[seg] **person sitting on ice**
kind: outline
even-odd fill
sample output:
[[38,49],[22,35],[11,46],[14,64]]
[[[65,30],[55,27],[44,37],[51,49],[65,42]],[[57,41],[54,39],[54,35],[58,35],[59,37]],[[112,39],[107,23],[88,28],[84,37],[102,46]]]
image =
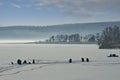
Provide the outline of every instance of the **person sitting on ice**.
[[28,62],[28,64],[31,64],[31,62]]
[[113,57],[118,57],[118,55],[114,54],[113,53]]
[[89,58],[86,58],[86,62],[89,62]]
[[72,63],[72,59],[70,57],[69,62],[70,63]]
[[12,65],[15,63],[11,62]]
[[81,61],[84,62],[84,58],[81,58]]
[[25,60],[24,59],[23,64],[27,64],[27,61]]
[[109,57],[113,57],[112,53],[111,55],[110,53]]
[[17,64],[21,65],[22,63],[22,62],[19,58],[17,61]]
[[34,58],[32,63],[35,64],[35,60]]

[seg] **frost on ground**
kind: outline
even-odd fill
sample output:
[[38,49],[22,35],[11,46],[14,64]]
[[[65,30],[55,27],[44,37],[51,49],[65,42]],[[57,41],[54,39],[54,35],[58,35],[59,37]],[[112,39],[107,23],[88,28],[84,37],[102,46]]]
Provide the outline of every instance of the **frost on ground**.
[[[111,53],[114,53],[118,55],[120,55],[120,50],[104,50],[99,50],[97,47],[97,45],[55,45],[41,45],[43,44],[38,45],[34,45],[14,44],[15,45],[9,44],[0,44],[0,80],[119,80],[120,78],[119,73],[120,75],[120,69],[119,71],[120,63],[120,58],[118,57],[114,58],[110,58],[106,57]],[[38,64],[32,64],[16,65],[18,64],[11,65],[10,63],[12,60],[15,64],[17,59],[20,59],[30,61],[33,59],[35,59],[37,63]],[[86,58],[88,57],[90,60],[90,62],[81,62],[81,57]],[[68,59],[70,58],[74,59],[72,63],[68,63]]]

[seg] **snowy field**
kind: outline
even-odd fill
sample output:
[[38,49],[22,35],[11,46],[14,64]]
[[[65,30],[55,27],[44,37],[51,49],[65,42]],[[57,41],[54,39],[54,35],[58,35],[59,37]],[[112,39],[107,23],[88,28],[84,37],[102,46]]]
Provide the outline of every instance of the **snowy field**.
[[[73,45],[67,44],[64,45],[62,44],[20,44],[0,44],[0,80],[120,80],[120,57],[116,57],[108,58],[107,56],[110,54],[114,54],[114,53],[120,56],[120,50],[118,49],[98,49],[98,46],[96,45],[89,45],[71,44]],[[12,65],[10,64],[12,60],[15,64],[17,59],[25,60],[30,61],[33,59],[35,59],[37,63],[37,64],[18,65],[16,64]],[[81,62],[81,58],[89,58],[90,60],[90,62]],[[73,63],[68,63],[69,58],[71,58],[73,59]]]

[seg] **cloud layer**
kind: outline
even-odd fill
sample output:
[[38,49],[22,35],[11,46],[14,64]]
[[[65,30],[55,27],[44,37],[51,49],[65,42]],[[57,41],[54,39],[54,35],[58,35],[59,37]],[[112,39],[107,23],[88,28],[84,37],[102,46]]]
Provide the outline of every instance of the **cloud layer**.
[[[11,0],[10,3],[11,6],[18,8],[28,8],[33,7],[38,9],[42,9],[49,8],[58,9],[62,11],[65,15],[74,16],[78,16],[83,17],[87,18],[85,17],[101,16],[105,15],[104,16],[112,12],[114,14],[119,13],[120,15],[120,0]],[[0,3],[1,6],[4,3]]]
[[62,10],[68,15],[84,16],[88,17],[93,16],[102,15],[106,12],[110,12],[110,11],[118,9],[120,10],[119,7],[120,9],[120,0],[33,0],[35,1],[38,8],[49,8],[47,7],[52,8],[58,8]]

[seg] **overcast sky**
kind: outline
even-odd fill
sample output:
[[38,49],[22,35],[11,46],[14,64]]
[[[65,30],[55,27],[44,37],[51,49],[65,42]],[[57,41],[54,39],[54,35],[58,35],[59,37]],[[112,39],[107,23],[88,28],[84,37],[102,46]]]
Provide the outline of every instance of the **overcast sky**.
[[19,25],[53,25],[60,24],[75,23],[79,23],[96,22],[113,21],[120,21],[120,0],[0,0],[0,26],[4,26]]

